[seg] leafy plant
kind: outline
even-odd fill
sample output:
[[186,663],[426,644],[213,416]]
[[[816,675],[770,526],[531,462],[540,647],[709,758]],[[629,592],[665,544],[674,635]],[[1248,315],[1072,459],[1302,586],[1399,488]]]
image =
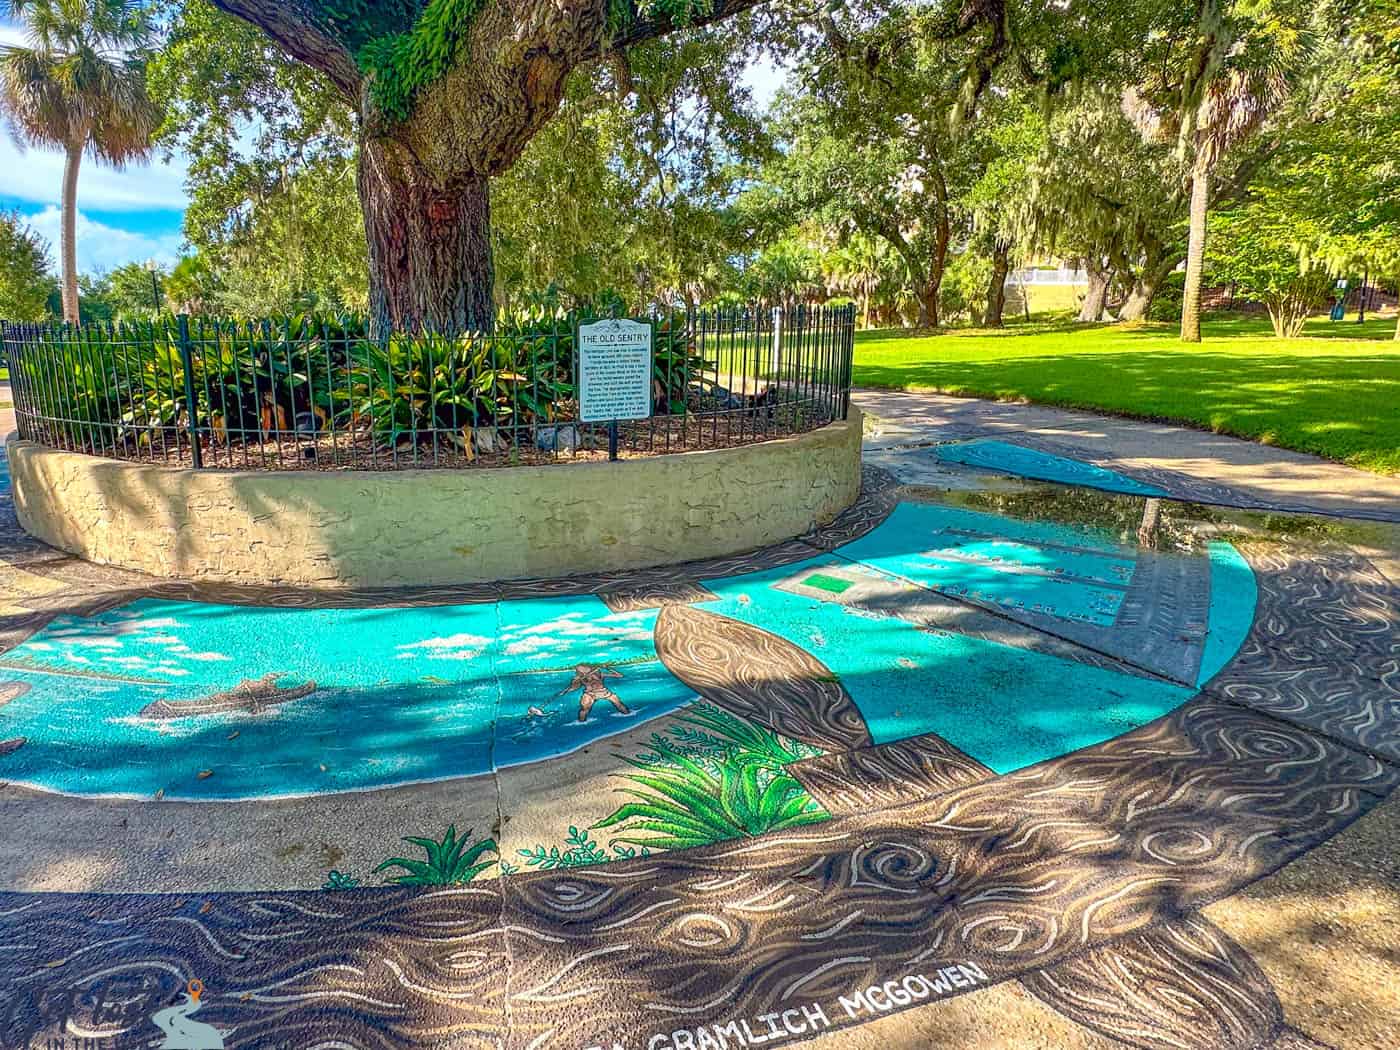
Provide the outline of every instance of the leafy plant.
[[1325,303],[1334,280],[1323,265],[1299,252],[1297,244],[1311,233],[1292,216],[1272,214],[1256,202],[1215,216],[1210,224],[1214,235],[1209,243],[1209,258],[1213,280],[1231,282],[1243,293],[1265,303],[1275,335],[1280,338],[1298,337],[1307,318]]
[[[300,430],[307,414],[314,416],[313,430],[331,424],[345,431],[370,431],[380,445],[391,448],[439,439],[465,444],[464,428],[567,421],[575,417],[576,325],[596,318],[592,309],[568,314],[541,309],[501,318],[495,333],[449,337],[429,333],[393,335],[383,340],[368,340],[364,318],[308,314],[256,321],[194,320],[190,326],[191,393],[201,434],[219,444],[262,440],[267,420],[275,431]],[[121,446],[187,445],[188,405],[179,330],[173,317],[152,323],[38,328],[11,362],[25,378],[27,403],[37,415],[49,417],[70,446],[97,452]],[[653,321],[656,389],[672,412],[685,412],[687,390],[706,365],[693,351],[685,325],[669,319]]]
[[622,790],[635,799],[592,827],[597,828],[620,827],[618,841],[671,850],[689,848],[727,839],[759,835],[769,831],[821,822],[829,817],[796,779],[738,751],[727,752],[711,769],[675,751],[655,756],[668,761],[627,759],[641,771],[625,777],[639,787]]
[[533,850],[521,849],[517,851],[528,866],[544,870],[604,863],[618,859],[630,859],[637,856],[646,856],[650,853],[645,847],[638,851],[637,847],[613,843],[609,844],[610,853],[600,845],[585,831],[571,825],[566,840],[567,849],[561,850],[557,845],[547,849],[543,844],[537,844]]
[[454,825],[450,825],[442,840],[437,841],[430,838],[404,837],[403,841],[423,848],[427,860],[396,857],[387,858],[373,870],[377,873],[395,867],[403,869],[404,874],[388,877],[389,881],[404,885],[451,885],[468,883],[483,871],[495,864],[495,860],[479,860],[486,853],[499,853],[494,839],[484,839],[468,845],[472,835],[470,828],[459,839]]
[[[709,748],[715,755],[730,754],[741,763],[751,763],[777,771],[789,764],[821,754],[820,749],[782,736],[767,727],[753,723],[717,706],[704,702],[697,702],[685,714],[678,716],[671,730],[682,746]],[[656,737],[652,747],[656,749]]]
[[360,49],[357,58],[361,67],[372,73],[371,96],[382,111],[399,121],[408,117],[418,92],[444,74],[452,65],[483,0],[428,0],[408,32],[386,35],[369,41]]
[[347,873],[334,869],[329,872],[322,889],[327,891],[344,890],[351,889],[359,886],[359,880]]
[[520,370],[531,358],[532,348],[527,341],[472,335],[451,337],[429,334],[395,334],[383,343],[361,341],[353,352],[346,386],[334,393],[352,417],[369,418],[376,435],[389,446],[421,440],[436,430],[459,434],[462,428],[496,425],[510,421],[522,407],[536,415],[547,401],[533,397],[529,376]]

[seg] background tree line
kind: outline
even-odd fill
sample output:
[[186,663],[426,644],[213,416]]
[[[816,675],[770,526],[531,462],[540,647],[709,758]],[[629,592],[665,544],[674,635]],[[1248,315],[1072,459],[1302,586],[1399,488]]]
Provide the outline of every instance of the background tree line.
[[[1003,324],[1007,272],[1048,259],[1074,260],[1088,275],[1080,320],[1179,319],[1183,339],[1198,339],[1202,286],[1221,285],[1268,308],[1279,334],[1292,334],[1344,275],[1394,289],[1400,269],[1400,20],[1394,0],[1163,0],[1092,8],[1014,0],[979,5],[872,0],[836,6],[777,0],[714,25],[687,25],[608,50],[567,72],[554,118],[536,129],[510,165],[490,178],[492,282],[496,309],[589,303],[855,302],[864,325]],[[88,24],[0,54],[5,117],[21,137],[119,165],[155,151],[179,149],[190,158],[185,258],[156,277],[161,308],[226,316],[369,309],[376,279],[366,236],[363,163],[366,116],[349,104],[334,75],[295,60],[272,35],[205,0],[164,0],[144,6],[93,0]],[[141,317],[153,309],[150,274],[135,264],[103,275],[76,275],[66,237],[58,267],[17,214],[0,215],[0,316]],[[771,107],[759,107],[743,83],[754,62],[777,62],[786,79]],[[10,6],[23,19],[63,6],[32,0]],[[122,104],[95,105],[85,93],[102,89]],[[105,71],[90,84],[77,74],[96,61]]]

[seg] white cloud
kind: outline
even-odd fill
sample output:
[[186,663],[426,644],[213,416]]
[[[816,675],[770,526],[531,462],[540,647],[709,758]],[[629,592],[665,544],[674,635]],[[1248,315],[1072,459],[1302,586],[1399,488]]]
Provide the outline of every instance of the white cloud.
[[598,637],[606,640],[649,640],[652,636],[648,609],[630,612],[614,613],[585,619],[586,613],[578,611],[564,613],[552,620],[516,625],[501,631],[501,640],[541,637],[558,640]]
[[460,633],[451,635],[424,639],[416,642],[396,645],[398,659],[409,659],[425,655],[429,660],[474,660],[491,644],[491,639],[469,633]]
[[[77,219],[77,260],[79,272],[110,270],[125,263],[153,258],[163,265],[171,265],[180,257],[183,238],[179,232],[153,236],[111,226],[91,220],[80,210]],[[52,205],[25,219],[34,230],[49,241],[55,271],[60,263],[61,212],[57,206]]]
[[[109,211],[183,210],[188,205],[184,186],[187,162],[181,154],[167,162],[157,159],[147,165],[131,165],[119,171],[98,163],[89,156],[84,157],[79,176],[78,199],[80,207]],[[0,140],[0,169],[6,176],[0,189],[4,194],[35,204],[59,204],[61,199],[62,179],[65,160],[59,151],[34,147],[22,148],[14,142],[8,131]]]
[[[168,162],[157,159],[148,165],[133,165],[120,172],[101,165],[86,155],[80,170],[78,197],[80,206],[99,211],[182,210],[188,205],[184,185],[188,165],[184,157],[178,154]],[[0,170],[6,174],[0,192],[36,204],[59,204],[60,200],[64,157],[60,151],[30,147],[24,150],[11,139],[8,127],[0,140]],[[0,46],[28,46],[30,42],[25,31],[11,23],[0,21]]]
[[552,649],[556,644],[553,638],[541,636],[536,636],[509,643],[504,650],[505,655],[518,655]]

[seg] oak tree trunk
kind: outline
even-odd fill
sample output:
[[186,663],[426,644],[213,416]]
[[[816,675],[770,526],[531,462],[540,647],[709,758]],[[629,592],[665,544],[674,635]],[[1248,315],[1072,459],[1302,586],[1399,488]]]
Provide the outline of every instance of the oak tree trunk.
[[[933,257],[930,263],[927,282],[921,293],[921,326],[935,328],[940,325],[939,300],[942,280],[946,271],[947,259],[951,238],[951,225],[948,207],[948,196],[946,183],[941,166],[934,164],[928,174],[934,197],[934,236]],[[936,149],[932,155],[937,158]]]
[[493,295],[494,273],[490,240],[489,179],[481,174],[460,174],[446,180],[432,178],[404,147],[392,140],[365,139],[360,150],[358,187],[365,219],[371,276],[370,315],[372,334],[425,329],[449,334],[490,329],[494,321]]
[[74,324],[80,323],[80,305],[76,256],[77,187],[82,155],[82,144],[67,146],[62,187],[61,208],[61,298],[64,322]]
[[[756,5],[760,0],[709,0],[703,5],[679,5],[684,11],[625,4],[632,16],[618,25],[616,5],[603,0],[515,0],[509,3],[447,4],[431,15],[423,3],[349,4],[327,0],[212,0],[214,6],[254,25],[289,56],[323,73],[359,116],[359,189],[369,247],[371,327],[373,331],[434,329],[449,333],[491,326],[494,315],[488,180],[511,169],[533,137],[556,115],[571,71],[608,55],[624,55],[629,47],[684,29],[695,29],[729,18]],[[398,57],[434,71],[404,97],[365,73],[360,60],[368,41],[379,45],[408,46]],[[435,24],[431,48],[407,30],[429,17],[450,22]],[[450,54],[438,46],[450,42]]]
[[982,323],[986,327],[998,328],[1003,326],[1003,315],[1006,299],[1005,284],[1009,269],[1009,249],[1000,241],[994,247],[992,259],[992,272],[989,280],[986,309]]
[[1106,306],[1107,297],[1112,275],[1111,271],[1098,265],[1091,260],[1087,264],[1088,280],[1086,294],[1077,319],[1080,322],[1090,323],[1099,321],[1103,316]]
[[917,328],[936,328],[939,324],[939,297],[941,281],[941,274],[929,278],[921,287],[918,294],[918,305]]
[[1154,261],[1149,259],[1137,276],[1119,314],[1119,321],[1137,321],[1146,320],[1149,316],[1152,303],[1159,288],[1176,264],[1175,260]]
[[940,323],[940,302],[941,284],[945,274],[950,238],[950,227],[946,218],[946,209],[939,209],[944,217],[935,225],[935,243],[925,276],[917,285],[918,311],[917,327],[922,328],[937,328]]
[[1147,317],[1152,299],[1155,295],[1155,288],[1151,286],[1145,275],[1137,275],[1119,312],[1119,321],[1140,321]]
[[1210,168],[1199,159],[1193,168],[1189,214],[1189,236],[1181,320],[1180,337],[1182,341],[1200,343],[1201,285],[1202,281],[1210,178]]

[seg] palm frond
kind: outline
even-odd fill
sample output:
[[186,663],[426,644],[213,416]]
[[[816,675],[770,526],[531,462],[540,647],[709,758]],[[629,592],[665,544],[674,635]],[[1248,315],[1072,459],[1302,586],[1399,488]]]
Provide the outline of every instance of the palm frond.
[[497,862],[495,860],[479,861],[484,854],[498,852],[497,844],[492,838],[471,842],[472,831],[469,829],[459,838],[454,825],[449,826],[442,840],[413,836],[404,837],[403,841],[420,847],[426,855],[426,860],[398,857],[390,857],[373,869],[376,873],[392,868],[401,868],[404,874],[389,877],[389,881],[402,885],[455,885],[467,883]]
[[613,814],[592,826],[596,829],[618,827],[615,841],[662,849],[680,849],[827,820],[828,816],[795,778],[738,749],[724,754],[714,772],[678,753],[670,753],[671,767],[631,760],[641,771],[626,776],[636,787],[621,789],[635,800],[623,804]]

